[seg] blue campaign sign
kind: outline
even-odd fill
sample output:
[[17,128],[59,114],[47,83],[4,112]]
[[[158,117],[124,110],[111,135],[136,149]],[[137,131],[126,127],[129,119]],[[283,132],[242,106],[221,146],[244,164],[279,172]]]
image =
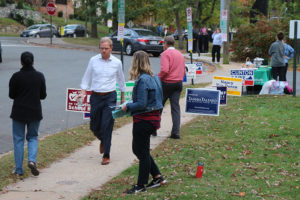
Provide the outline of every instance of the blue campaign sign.
[[220,92],[219,90],[194,88],[187,88],[186,91],[186,101],[185,112],[187,113],[201,115],[219,116],[220,96]]
[[217,90],[221,91],[220,92],[220,105],[227,105],[227,87],[219,86],[218,85]]

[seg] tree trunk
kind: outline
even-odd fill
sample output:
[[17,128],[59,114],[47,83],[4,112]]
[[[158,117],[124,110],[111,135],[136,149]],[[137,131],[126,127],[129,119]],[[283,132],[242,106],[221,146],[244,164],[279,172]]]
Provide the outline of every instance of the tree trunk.
[[97,19],[96,6],[96,2],[93,0],[91,1],[90,2],[90,8],[91,12],[90,12],[91,28],[91,37],[94,38],[98,38],[97,27]]
[[179,49],[183,50],[182,49],[184,48],[183,41],[182,33],[182,29],[180,25],[180,21],[179,10],[177,9],[174,10],[176,23],[178,33],[179,43]]

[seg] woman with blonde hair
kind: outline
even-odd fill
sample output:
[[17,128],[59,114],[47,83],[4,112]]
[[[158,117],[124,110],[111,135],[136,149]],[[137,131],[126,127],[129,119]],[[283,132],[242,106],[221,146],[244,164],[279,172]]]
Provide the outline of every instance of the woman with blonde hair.
[[[133,188],[126,191],[127,194],[133,194],[139,192],[145,192],[147,188],[151,188],[158,187],[165,184],[167,182],[161,174],[155,162],[150,154],[150,137],[156,130],[160,128],[161,115],[161,111],[163,107],[162,102],[162,88],[160,80],[156,74],[154,77],[151,67],[148,54],[142,51],[136,51],[133,56],[132,65],[130,71],[130,79],[135,80],[135,85],[132,94],[132,103],[125,104],[122,108],[123,110],[129,112],[133,117],[133,132],[132,150],[139,160],[139,171],[137,184],[133,186]],[[154,179],[147,185],[149,176],[150,173]]]

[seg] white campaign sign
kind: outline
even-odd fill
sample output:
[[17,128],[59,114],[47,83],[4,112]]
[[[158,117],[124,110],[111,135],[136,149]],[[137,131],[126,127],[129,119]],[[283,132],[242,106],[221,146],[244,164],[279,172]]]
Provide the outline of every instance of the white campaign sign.
[[297,39],[300,39],[300,20],[291,20],[290,23],[289,33],[289,37],[290,39],[294,39],[295,25],[296,21],[297,23]]

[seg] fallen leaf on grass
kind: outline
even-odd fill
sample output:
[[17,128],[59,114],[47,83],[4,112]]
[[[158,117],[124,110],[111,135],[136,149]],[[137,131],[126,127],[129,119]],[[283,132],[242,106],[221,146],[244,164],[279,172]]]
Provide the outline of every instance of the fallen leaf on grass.
[[242,197],[246,196],[246,193],[244,192],[241,192],[237,193],[232,193],[233,196],[238,196]]
[[269,135],[269,138],[278,137],[280,135],[276,134],[273,134]]

